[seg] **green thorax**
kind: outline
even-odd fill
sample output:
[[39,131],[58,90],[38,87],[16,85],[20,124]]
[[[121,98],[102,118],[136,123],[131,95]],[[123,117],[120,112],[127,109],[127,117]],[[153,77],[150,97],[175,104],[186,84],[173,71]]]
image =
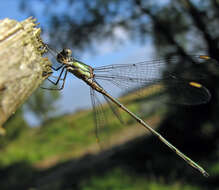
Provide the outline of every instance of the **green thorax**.
[[72,73],[79,78],[83,79],[86,78],[93,78],[93,71],[92,67],[91,67],[88,65],[84,64],[84,63],[77,60],[73,60],[70,64],[71,65],[74,67],[69,67],[68,70]]

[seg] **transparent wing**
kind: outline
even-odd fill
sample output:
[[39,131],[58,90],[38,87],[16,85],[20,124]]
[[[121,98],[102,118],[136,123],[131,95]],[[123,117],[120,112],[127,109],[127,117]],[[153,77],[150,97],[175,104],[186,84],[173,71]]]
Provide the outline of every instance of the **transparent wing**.
[[[109,123],[107,119],[106,111],[109,109],[101,103],[99,99],[98,100],[97,92],[91,88],[90,87],[90,92],[92,105],[93,109],[95,126],[95,133],[97,141],[102,149],[108,145],[110,144],[110,135],[109,126],[108,128]],[[103,97],[109,106],[112,112],[117,118],[121,123],[125,123],[124,122],[120,114],[118,109],[107,97],[103,96]]]
[[96,139],[101,148],[101,149],[105,147],[107,142],[106,138],[107,136],[107,127],[108,123],[105,111],[104,112],[103,106],[97,96],[96,91],[94,91],[91,87],[90,89],[91,101],[93,109],[94,117],[95,127],[95,131]]
[[[115,115],[120,122],[120,123],[124,124],[124,122],[121,116],[117,106],[114,105],[111,101],[112,100],[110,100],[105,96],[103,94],[103,97],[109,106],[114,115]],[[95,79],[94,80],[100,87],[104,89]]]
[[[177,58],[173,58],[171,59],[163,59],[148,61],[132,64],[121,64],[111,65],[95,68],[94,69],[95,79],[104,80],[108,81],[119,87],[119,88],[126,89],[140,88],[150,86],[154,86],[157,88],[153,88],[156,90],[169,93],[171,96],[171,103],[185,104],[192,105],[200,104],[208,102],[211,96],[208,90],[202,85],[191,80],[185,79],[181,76],[178,76],[176,73],[166,70],[166,63],[174,66],[178,63],[179,59]],[[199,56],[194,56],[195,60],[192,61],[198,63]]]
[[106,101],[110,107],[110,109],[111,109],[113,113],[117,118],[120,122],[120,123],[124,124],[124,122],[118,109],[118,107],[117,107],[105,96],[103,96]]

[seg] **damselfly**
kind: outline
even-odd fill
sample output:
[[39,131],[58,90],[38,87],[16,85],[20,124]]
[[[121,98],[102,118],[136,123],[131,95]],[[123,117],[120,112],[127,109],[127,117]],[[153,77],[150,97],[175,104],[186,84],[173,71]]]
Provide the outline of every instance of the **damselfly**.
[[[63,49],[61,52],[57,53],[50,48],[46,45],[44,46],[54,54],[55,52],[56,60],[62,65],[56,68],[52,66],[52,69],[56,71],[61,70],[60,74],[58,78],[55,82],[50,79],[47,79],[51,82],[56,85],[62,80],[63,80],[61,87],[57,89],[60,90],[64,88],[64,86],[67,74],[70,73],[74,75],[83,81],[90,86],[90,91],[92,104],[95,111],[95,103],[96,99],[94,97],[96,91],[104,96],[105,99],[109,102],[111,102],[127,113],[133,118],[142,126],[148,130],[178,155],[183,159],[191,166],[201,172],[204,176],[208,176],[208,174],[203,168],[193,161],[174,146],[169,142],[160,134],[151,127],[135,114],[128,109],[116,99],[109,94],[98,82],[97,80],[107,80],[120,87],[132,87],[136,84],[140,86],[154,84],[162,83],[165,89],[170,89],[183,94],[183,97],[178,100],[184,104],[200,104],[208,102],[210,98],[210,93],[205,87],[198,83],[193,81],[182,80],[181,78],[170,72],[163,77],[161,73],[165,66],[165,60],[159,60],[142,62],[134,64],[120,64],[110,65],[94,68],[82,62],[75,59],[72,55],[72,51],[69,49]],[[169,62],[175,62],[176,60],[170,58]],[[98,125],[97,119],[95,124]],[[204,59],[206,57],[198,57]],[[62,78],[63,74],[65,76]]]

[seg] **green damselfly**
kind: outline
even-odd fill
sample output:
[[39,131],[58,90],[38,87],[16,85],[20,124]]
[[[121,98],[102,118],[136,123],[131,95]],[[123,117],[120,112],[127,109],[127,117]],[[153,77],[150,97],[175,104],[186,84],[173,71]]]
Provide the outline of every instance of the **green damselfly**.
[[[90,91],[92,103],[94,111],[95,111],[96,100],[95,95],[95,91],[103,95],[106,100],[112,105],[112,103],[127,113],[133,118],[142,126],[148,130],[154,135],[162,142],[183,159],[191,166],[196,169],[200,172],[207,177],[208,173],[200,166],[184,154],[169,142],[160,134],[156,131],[139,117],[128,109],[116,99],[109,94],[96,80],[106,80],[120,87],[131,87],[135,84],[140,85],[138,86],[145,85],[156,84],[161,83],[167,89],[171,88],[182,93],[183,98],[180,98],[178,101],[184,104],[193,105],[201,104],[208,102],[211,96],[208,90],[203,86],[199,83],[192,81],[182,80],[181,78],[170,72],[164,77],[160,74],[156,74],[158,69],[160,73],[165,66],[165,61],[161,59],[160,60],[148,61],[132,64],[118,64],[110,65],[94,68],[82,62],[75,59],[72,55],[72,51],[69,49],[63,49],[61,52],[57,53],[45,44],[45,46],[54,56],[55,54],[56,60],[62,65],[56,68],[52,66],[50,67],[55,71],[61,70],[60,74],[58,78],[55,82],[50,79],[47,79],[55,85],[57,85],[62,79],[63,81],[61,87],[53,90],[60,90],[64,88],[64,86],[67,74],[70,73],[74,75],[78,78],[82,80],[88,85],[90,86]],[[170,58],[169,62],[175,62],[176,60]],[[98,122],[95,118],[96,128],[97,128]],[[198,56],[201,59],[205,59],[205,57]],[[114,114],[116,111],[114,108]],[[62,78],[63,74],[65,76]]]

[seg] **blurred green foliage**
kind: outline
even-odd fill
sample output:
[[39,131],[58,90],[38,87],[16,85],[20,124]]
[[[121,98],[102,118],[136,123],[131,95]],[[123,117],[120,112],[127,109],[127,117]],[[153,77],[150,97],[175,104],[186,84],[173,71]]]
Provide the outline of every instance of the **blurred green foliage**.
[[23,117],[22,109],[19,109],[14,115],[9,118],[5,125],[5,129],[7,134],[4,136],[0,136],[0,150],[3,149],[3,151],[5,147],[18,138],[19,138],[19,136],[27,130],[30,128],[23,118]]
[[84,181],[81,182],[80,187],[81,190],[94,190],[98,189],[105,190],[135,190],[198,190],[201,189],[197,186],[185,184],[178,182],[168,184],[162,183],[162,178],[158,180],[148,179],[144,177],[135,175],[130,175],[124,171],[119,168],[116,168],[109,172],[108,172],[102,176],[93,176],[89,179],[83,182]]
[[[5,140],[1,137],[2,147],[0,154],[1,169],[0,176],[1,189],[25,189],[36,186],[36,189],[148,189],[202,189],[215,190],[219,188],[218,178],[219,174],[218,159],[219,120],[218,118],[219,92],[218,63],[214,61],[196,68],[192,68],[192,61],[191,54],[206,53],[215,59],[219,61],[219,35],[218,31],[219,9],[219,2],[215,0],[208,1],[204,0],[195,1],[191,0],[167,1],[150,0],[146,1],[136,0],[125,1],[121,0],[110,1],[106,0],[85,0],[81,1],[73,0],[63,1],[69,8],[62,11],[56,11],[58,1],[40,1],[45,9],[46,17],[49,21],[46,29],[50,36],[51,41],[56,47],[71,46],[75,51],[87,48],[93,45],[93,42],[110,38],[120,42],[122,40],[116,39],[115,30],[121,28],[129,34],[130,39],[143,43],[147,40],[151,40],[156,48],[158,55],[170,58],[176,55],[180,56],[179,64],[169,65],[168,69],[176,73],[191,76],[195,74],[202,76],[198,81],[208,87],[212,95],[212,101],[208,104],[195,107],[168,106],[167,114],[163,113],[159,107],[159,116],[164,118],[158,130],[181,150],[196,160],[204,164],[209,169],[210,177],[206,179],[196,173],[182,161],[178,159],[158,142],[152,138],[137,139],[109,150],[111,152],[103,152],[96,155],[90,155],[89,148],[93,148],[94,130],[91,126],[92,120],[92,113],[88,111],[82,111],[73,116],[61,116],[57,118],[52,118],[40,116],[47,121],[42,128],[25,130],[25,123],[21,116],[18,120],[14,117],[13,125],[7,125],[11,133]],[[31,101],[32,108],[42,116],[53,103],[49,101],[49,107],[46,106],[47,98],[40,93]],[[117,119],[111,114],[108,118],[113,135],[118,134],[124,134],[119,132],[121,125],[113,122]],[[141,102],[132,99],[129,108],[145,117]],[[23,9],[34,14],[32,1],[23,1]],[[134,124],[127,116],[123,115],[128,125]],[[43,105],[36,107],[38,103]],[[55,164],[53,168],[47,168]],[[113,155],[108,156],[112,151]],[[187,72],[182,73],[183,69]]]
[[52,114],[50,113],[54,113],[56,109],[54,103],[55,105],[55,101],[60,97],[60,93],[59,95],[58,91],[48,91],[50,90],[45,91],[45,90],[38,88],[34,93],[28,100],[23,107],[24,108],[24,112],[30,112],[35,115],[38,119],[39,121],[44,122],[49,119],[49,118]]
[[[11,140],[0,153],[0,172],[2,176],[0,179],[1,188],[6,189],[21,188],[26,189],[31,187],[38,189],[52,189],[56,190],[63,189],[145,189],[169,189],[173,190],[178,189],[192,190],[201,189],[199,182],[203,181],[205,188],[208,184],[212,187],[210,183],[205,183],[204,178],[185,163],[169,150],[165,149],[164,145],[158,142],[152,137],[147,138],[143,137],[123,145],[118,144],[116,148],[104,147],[111,149],[101,152],[95,140],[93,117],[92,110],[82,110],[73,115],[65,115],[47,120],[42,127],[23,130],[17,138]],[[118,137],[125,135],[130,135],[125,132],[131,129],[132,134],[137,128],[136,123],[125,114],[121,113],[126,125],[120,124],[105,104],[102,109],[107,113],[109,124],[109,130],[104,130],[105,134],[104,139],[110,137],[112,141],[116,141]],[[133,94],[129,94],[121,99],[122,102],[126,102],[127,107],[136,113],[139,112],[144,119],[149,120],[153,118],[158,121],[164,113],[165,109],[160,106],[156,112],[143,112],[145,104],[145,100]],[[210,164],[209,171],[212,177],[218,175],[217,164]],[[198,160],[203,160],[203,156],[194,153],[192,157]],[[153,99],[148,99],[147,106],[152,106]],[[90,151],[96,154],[88,155]]]
[[[22,161],[24,160],[29,163],[33,163],[55,156],[59,157],[64,160],[66,155],[67,159],[69,159],[69,154],[73,157],[81,155],[81,150],[85,149],[91,145],[95,143],[95,129],[93,119],[93,115],[92,110],[83,110],[73,115],[66,115],[60,116],[56,118],[52,118],[46,121],[43,126],[26,130],[20,131],[20,125],[21,121],[18,122],[18,115],[11,121],[17,124],[15,125],[11,125],[13,130],[16,130],[16,125],[20,134],[16,136],[16,138],[11,138],[6,142],[10,142],[7,147],[4,151],[4,156],[0,157],[0,161],[2,165],[9,165],[18,161]],[[103,110],[106,114],[108,123],[106,125],[103,129],[99,129],[98,133],[100,137],[101,143],[105,143],[105,141],[118,131],[124,129],[121,124],[113,114],[111,110],[105,105]],[[136,113],[140,111],[141,107],[141,101],[136,103],[129,103],[128,108]],[[131,126],[134,122],[134,121],[124,113],[121,112],[124,122]],[[6,129],[10,126],[10,122],[6,125]],[[9,130],[9,134],[5,135],[10,137],[11,132]],[[21,112],[19,119],[22,119]],[[6,137],[2,137],[3,139]]]

